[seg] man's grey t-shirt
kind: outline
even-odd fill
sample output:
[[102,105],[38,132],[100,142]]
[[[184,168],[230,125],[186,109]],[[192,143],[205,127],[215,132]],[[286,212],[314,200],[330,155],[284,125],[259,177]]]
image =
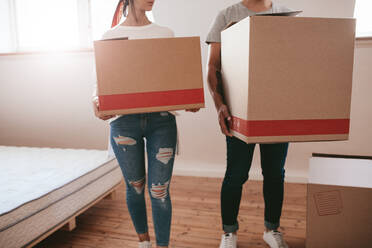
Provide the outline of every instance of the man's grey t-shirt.
[[273,1],[272,6],[269,10],[262,12],[257,13],[250,10],[244,6],[242,2],[233,5],[219,12],[213,23],[209,33],[206,39],[206,43],[221,42],[221,33],[226,27],[226,26],[232,22],[238,22],[247,17],[259,14],[278,13],[292,11],[292,10],[283,6],[277,5]]

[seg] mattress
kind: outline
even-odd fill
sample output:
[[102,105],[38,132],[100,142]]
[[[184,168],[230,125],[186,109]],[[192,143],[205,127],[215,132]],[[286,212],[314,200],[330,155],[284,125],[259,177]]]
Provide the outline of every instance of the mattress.
[[8,147],[0,146],[0,247],[23,247],[72,216],[121,182],[122,174],[115,159],[107,157],[107,151],[66,149],[15,147]]

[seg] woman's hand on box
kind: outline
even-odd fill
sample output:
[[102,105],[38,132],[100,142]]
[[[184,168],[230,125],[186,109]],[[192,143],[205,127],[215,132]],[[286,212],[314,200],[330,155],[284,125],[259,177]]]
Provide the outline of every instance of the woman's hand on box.
[[218,118],[221,130],[221,131],[224,135],[232,137],[233,136],[229,128],[229,122],[231,122],[231,116],[229,111],[226,105],[224,104],[223,104],[219,106],[218,111]]
[[201,109],[199,108],[193,108],[191,109],[187,109],[184,111],[189,112],[193,112],[194,113],[199,111]]
[[116,116],[114,115],[107,115],[100,112],[99,111],[99,106],[98,99],[94,99],[93,102],[93,106],[94,112],[96,117],[102,120],[107,120],[112,118]]

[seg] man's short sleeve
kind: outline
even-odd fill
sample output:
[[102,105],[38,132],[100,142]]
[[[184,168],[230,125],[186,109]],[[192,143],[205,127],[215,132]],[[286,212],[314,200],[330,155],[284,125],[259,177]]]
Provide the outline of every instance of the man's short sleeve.
[[215,42],[221,42],[221,33],[226,26],[227,24],[225,18],[225,17],[222,11],[221,10],[215,19],[207,36],[206,41],[207,44]]

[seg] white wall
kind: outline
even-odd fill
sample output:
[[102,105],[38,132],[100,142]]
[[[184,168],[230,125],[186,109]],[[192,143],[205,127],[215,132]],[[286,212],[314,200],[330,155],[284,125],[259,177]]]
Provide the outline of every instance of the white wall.
[[91,101],[93,82],[93,66],[94,58],[92,52],[88,53],[65,53],[5,56],[0,56],[0,144],[7,145],[39,146],[85,148],[97,148],[104,149],[107,142],[108,128],[104,122],[94,118],[91,105]]
[[[93,81],[93,53],[70,53],[62,54],[36,55],[0,56],[0,145],[17,145],[105,149],[107,142],[108,124],[93,117],[90,100]],[[350,140],[346,142],[314,143],[291,144],[287,162],[287,176],[290,181],[306,181],[308,164],[308,160],[312,152],[319,152],[372,155],[369,143],[372,139],[372,111],[370,107],[370,97],[372,72],[369,68],[372,63],[372,44],[363,44],[356,48],[354,81],[352,103]],[[180,156],[176,158],[175,173],[187,175],[223,176],[225,164],[225,145],[224,138],[219,130],[215,110],[205,82],[207,108],[196,114],[184,113],[177,118],[180,132]],[[158,0],[155,5],[154,16],[158,23],[173,28],[178,36],[200,36],[203,42],[211,23],[219,10],[235,2],[234,0],[188,0]],[[290,7],[297,9],[304,5],[304,15],[316,14],[337,17],[352,13],[348,0],[327,1],[283,0]],[[256,151],[251,177],[256,178],[260,175],[258,152]],[[202,42],[203,65],[206,64],[207,46]],[[316,4],[310,6],[309,2]]]

